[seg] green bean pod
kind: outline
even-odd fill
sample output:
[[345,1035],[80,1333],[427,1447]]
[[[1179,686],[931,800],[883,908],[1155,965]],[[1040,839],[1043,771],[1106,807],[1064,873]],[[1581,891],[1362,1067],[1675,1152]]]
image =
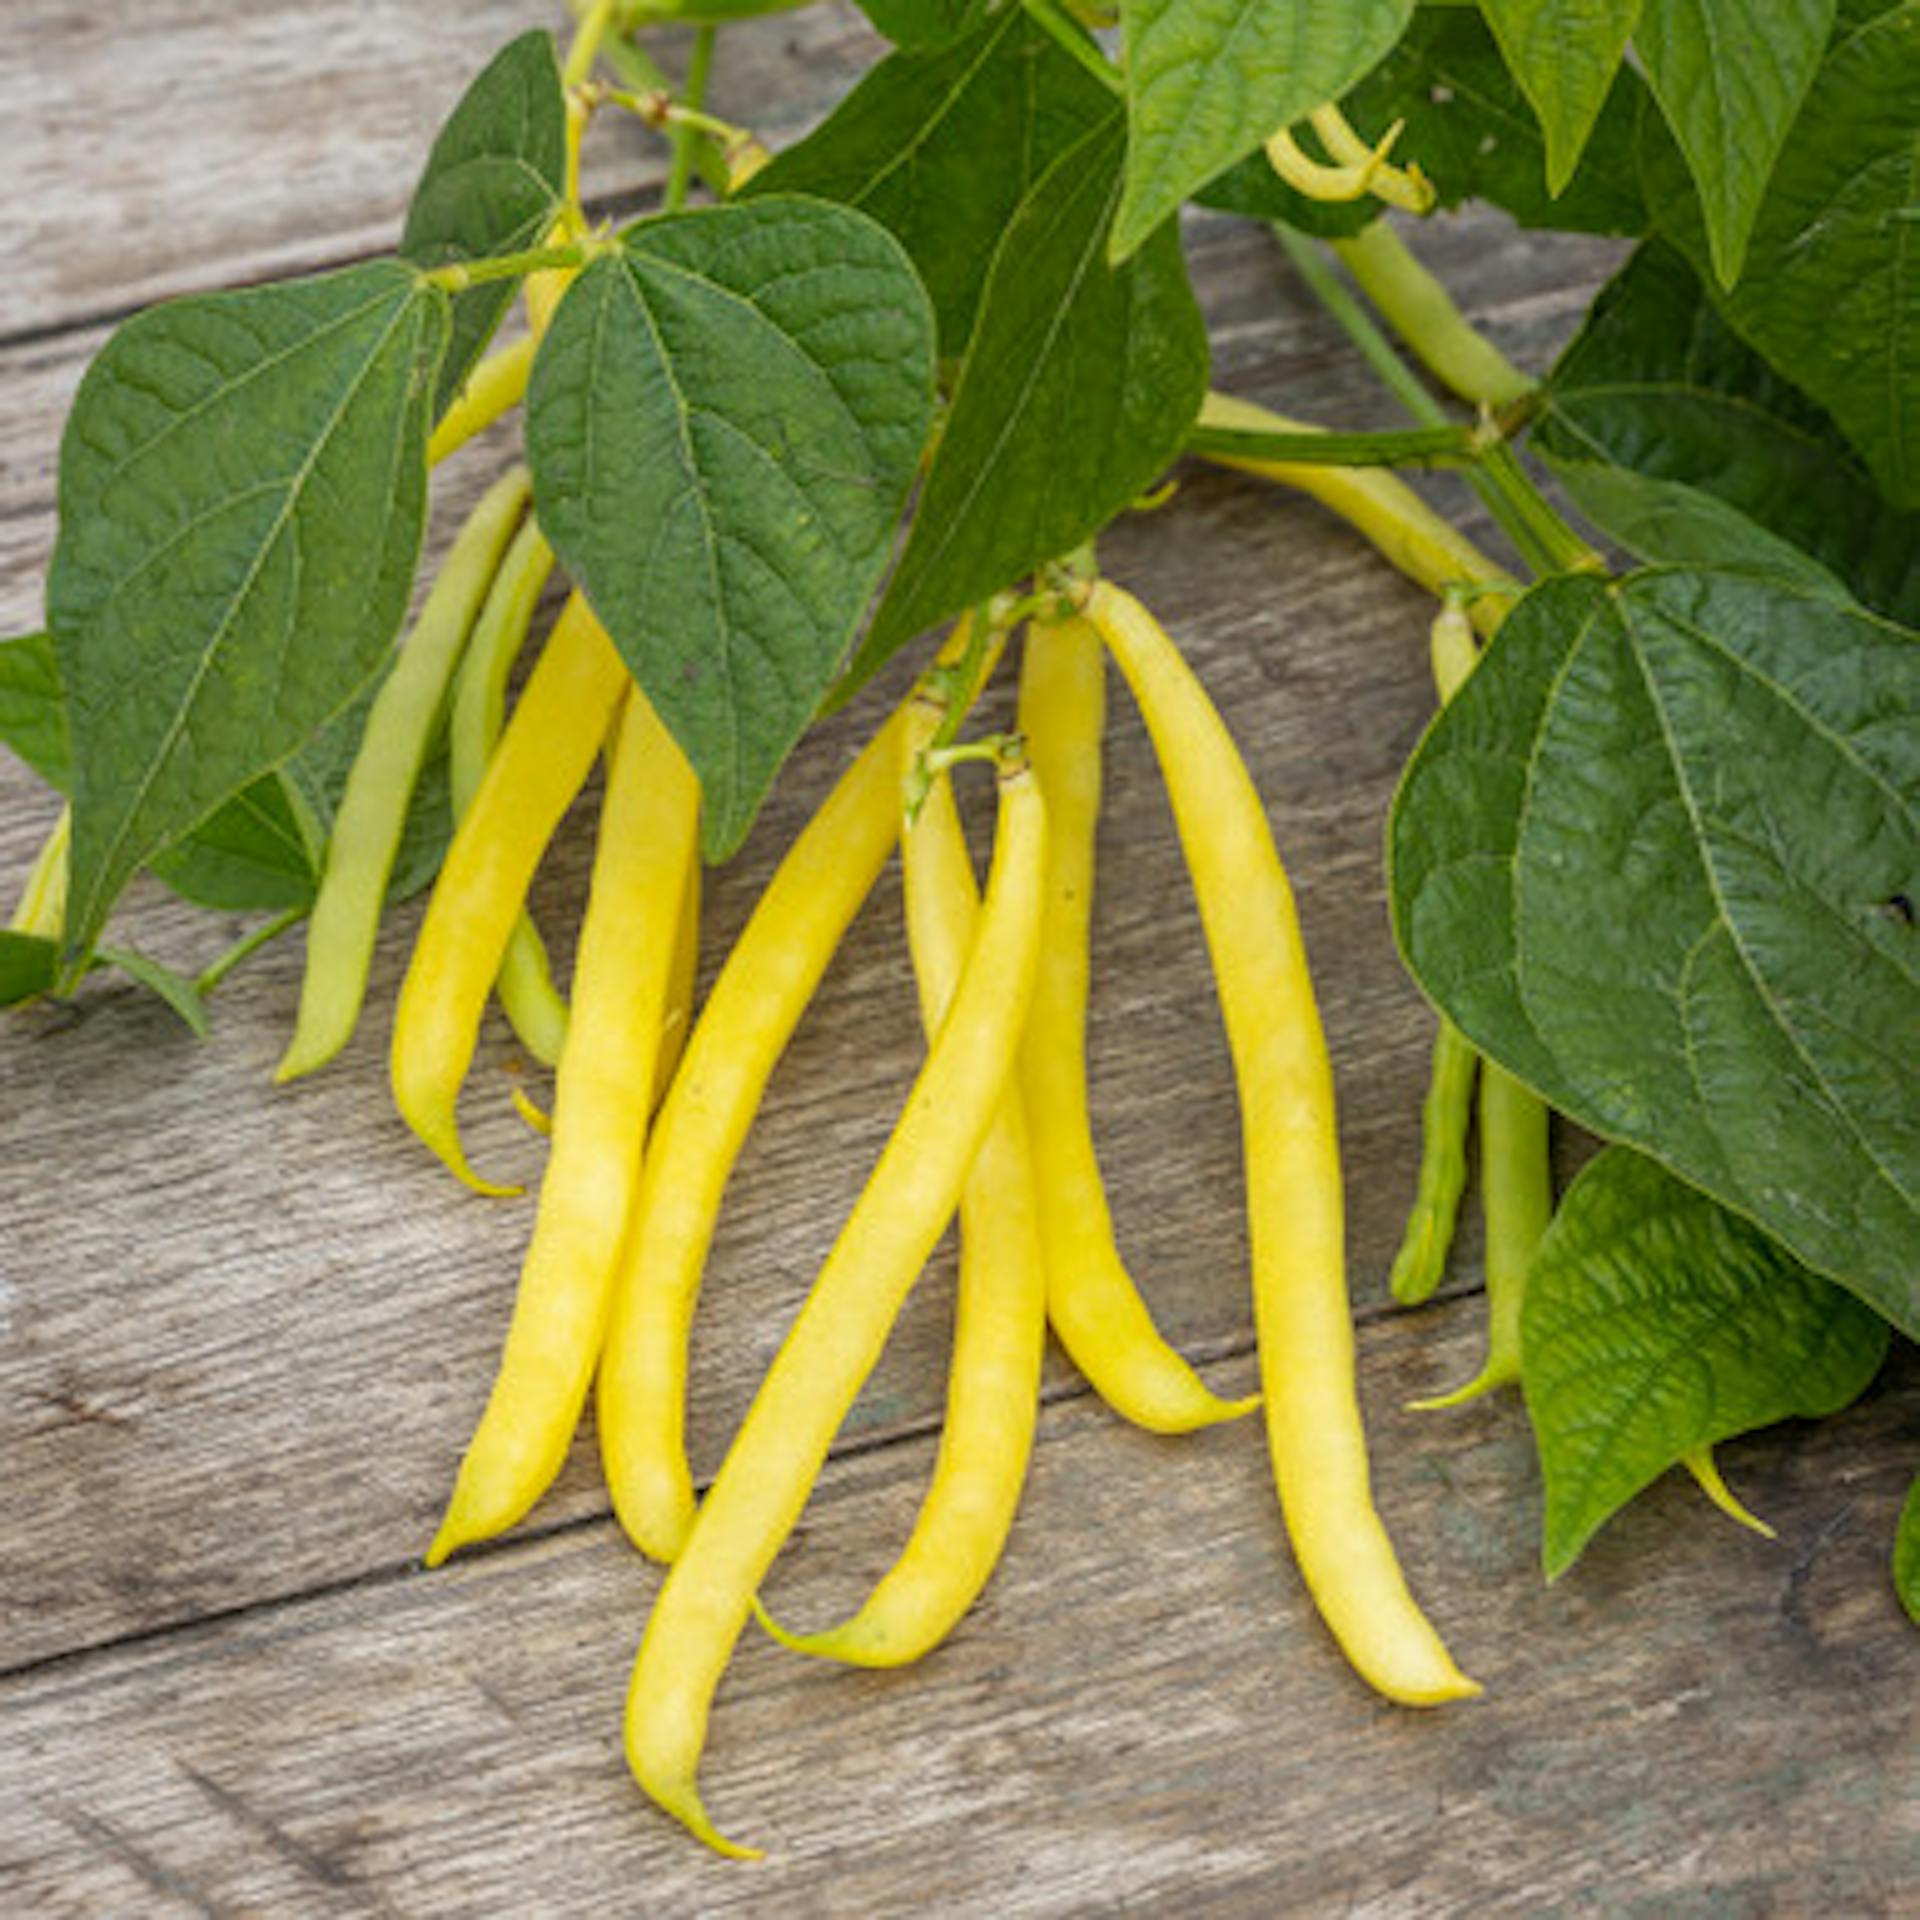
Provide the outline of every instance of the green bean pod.
[[470,514],[440,570],[436,583],[373,702],[328,839],[324,870],[309,923],[301,996],[294,1034],[274,1076],[277,1083],[292,1080],[327,1063],[350,1039],[364,999],[378,923],[409,809],[457,661],[530,492],[527,469],[518,466],[496,482]]

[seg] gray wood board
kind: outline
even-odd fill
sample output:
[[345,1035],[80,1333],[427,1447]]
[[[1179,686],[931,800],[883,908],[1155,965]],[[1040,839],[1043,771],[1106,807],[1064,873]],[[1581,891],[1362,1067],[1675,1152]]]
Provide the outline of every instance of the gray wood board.
[[[1380,1495],[1418,1589],[1486,1696],[1433,1714],[1389,1708],[1352,1679],[1313,1618],[1283,1546],[1258,1431],[1244,1424],[1179,1443],[1141,1437],[1078,1398],[1044,1414],[1027,1501],[1007,1558],[981,1606],[944,1649],[906,1672],[861,1675],[798,1659],[749,1631],[719,1697],[703,1783],[721,1825],[771,1850],[756,1866],[714,1860],[638,1799],[618,1751],[624,1673],[658,1578],[600,1521],[432,1575],[388,1578],[44,1672],[0,1691],[0,1900],[17,1912],[801,1914],[1810,1914],[1908,1914],[1920,1861],[1919,1641],[1902,1627],[1881,1569],[1920,1401],[1914,1367],[1843,1417],[1728,1448],[1729,1471],[1783,1535],[1771,1546],[1715,1517],[1677,1474],[1605,1532],[1573,1575],[1547,1590],[1536,1574],[1536,1502],[1521,1421],[1510,1401],[1447,1418],[1398,1412],[1399,1395],[1469,1365],[1475,1338],[1462,1311],[1442,1311],[1373,1330],[1363,1377],[1378,1448]],[[826,1622],[854,1603],[909,1526],[927,1449],[889,1445],[832,1465],[768,1593],[793,1622]]]

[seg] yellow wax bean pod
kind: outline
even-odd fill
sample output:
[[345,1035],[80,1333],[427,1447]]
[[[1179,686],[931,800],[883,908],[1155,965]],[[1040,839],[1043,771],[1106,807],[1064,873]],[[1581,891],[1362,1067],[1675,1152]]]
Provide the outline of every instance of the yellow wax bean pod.
[[1106,666],[1100,636],[1082,619],[1031,625],[1020,680],[1020,724],[1049,803],[1050,825],[1046,922],[1032,1018],[1022,1042],[1020,1072],[1041,1209],[1051,1324],[1070,1358],[1113,1410],[1146,1429],[1166,1433],[1189,1431],[1235,1417],[1258,1404],[1257,1396],[1228,1402],[1213,1394],[1159,1332],[1119,1256],[1089,1123],[1086,1048],[1096,831],[1101,800]]
[[435,466],[524,400],[532,365],[535,343],[529,336],[489,354],[475,366],[466,383],[433,430],[428,449],[428,463]]
[[656,1601],[635,1665],[628,1697],[624,1743],[632,1773],[654,1801],[722,1853],[751,1855],[716,1831],[699,1797],[697,1772],[713,1695],[763,1577],[800,1513],[837,1429],[879,1355],[905,1296],[956,1208],[964,1182],[1008,1086],[1020,1028],[1026,1017],[1042,919],[1046,822],[1038,781],[1028,766],[1002,772],[1000,823],[987,893],[958,989],[882,1155],[771,1366]]
[[634,1223],[624,1254],[595,1399],[604,1473],[620,1522],[636,1546],[655,1559],[672,1560],[691,1525],[695,1501],[684,1441],[688,1335],[723,1193],[774,1069],[843,936],[870,892],[899,836],[899,742],[904,706],[876,733],[790,848],[733,948],[695,1025],[657,1120]]
[[[451,797],[456,820],[464,817],[480,785],[504,721],[507,684],[553,564],[552,550],[530,517],[507,552],[475,628],[457,677],[449,728]],[[494,987],[519,1040],[543,1066],[556,1066],[566,1034],[566,1002],[553,982],[547,953],[529,914],[523,909],[516,919]]]
[[1407,1704],[1436,1704],[1476,1693],[1412,1598],[1373,1500],[1357,1391],[1353,1329],[1345,1279],[1343,1205],[1331,1072],[1292,895],[1274,848],[1263,805],[1218,712],[1165,633],[1137,601],[1104,581],[1093,587],[1086,608],[1134,692],[1162,768],[1209,948],[1240,1094],[1256,1325],[1271,1459],[1287,1529],[1314,1602],[1355,1668],[1384,1695]]
[[679,916],[697,851],[698,784],[691,767],[638,688],[628,692],[618,723],[574,975],[572,1015],[556,1078],[550,1156],[501,1363],[486,1409],[461,1465],[448,1512],[425,1560],[432,1567],[457,1548],[501,1532],[524,1515],[552,1480],[566,1456],[600,1353],[618,1255],[638,1182]]
[[310,917],[300,1001],[294,1033],[274,1075],[282,1083],[312,1071],[333,1058],[351,1037],[363,1004],[381,912],[414,794],[458,661],[530,494],[530,475],[518,466],[496,482],[468,517],[444,562],[418,619],[405,637],[370,707],[327,841],[324,868]]
[[475,1046],[483,1010],[534,872],[558,823],[586,780],[617,703],[633,682],[610,640],[577,592],[564,608],[447,851],[398,1000],[392,1041],[391,1074],[397,1108],[416,1133],[456,1174],[479,1191],[499,1192],[473,1175],[460,1144],[455,1105]]
[[[792,1635],[763,1613],[763,1626],[796,1651],[872,1667],[904,1665],[939,1644],[970,1608],[998,1562],[1015,1515],[1030,1456],[1044,1346],[1046,1290],[1035,1184],[1018,1085],[1008,1091],[969,1173],[960,1202],[960,1264],[947,1412],[930,1485],[907,1545],[855,1615],[826,1632]],[[902,842],[908,930],[925,1029],[931,1046],[956,989],[979,914],[978,887],[948,780],[936,780]],[[925,698],[914,703],[902,735],[904,777],[939,727],[944,707]]]

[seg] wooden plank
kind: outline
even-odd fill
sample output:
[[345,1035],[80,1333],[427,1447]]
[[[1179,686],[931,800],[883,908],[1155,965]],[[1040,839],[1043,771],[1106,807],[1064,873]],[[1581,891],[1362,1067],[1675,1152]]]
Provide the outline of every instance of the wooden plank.
[[[795,1659],[749,1631],[718,1705],[704,1783],[721,1824],[772,1849],[757,1867],[715,1861],[640,1801],[623,1774],[617,1730],[626,1666],[657,1579],[599,1523],[431,1576],[399,1577],[58,1667],[0,1688],[0,1898],[14,1912],[541,1913],[1178,1913],[1909,1915],[1920,1862],[1920,1641],[1899,1623],[1884,1564],[1920,1404],[1911,1353],[1890,1384],[1846,1416],[1730,1447],[1729,1472],[1783,1536],[1773,1545],[1735,1531],[1675,1475],[1602,1534],[1581,1566],[1551,1590],[1536,1575],[1536,1502],[1522,1420],[1511,1401],[1450,1417],[1397,1413],[1401,1394],[1460,1372],[1477,1335],[1458,1306],[1372,1328],[1363,1344],[1383,1500],[1421,1593],[1488,1694],[1430,1715],[1387,1707],[1353,1680],[1313,1619],[1281,1542],[1258,1433],[1247,1426],[1171,1443],[1125,1431],[1084,1400],[1048,1410],[1016,1541],[982,1606],[940,1653],[903,1674],[855,1674]],[[929,1449],[918,1441],[833,1465],[769,1593],[794,1622],[823,1622],[854,1602],[908,1525]]]
[[[263,0],[239,10],[221,0],[144,0],[136,17],[119,7],[75,8],[69,0],[11,0],[0,55],[0,124],[7,128],[10,206],[8,275],[0,291],[0,340],[133,309],[167,295],[310,270],[392,248],[433,133],[471,78],[508,39],[534,25],[566,26],[564,8],[498,0],[423,7],[418,0]],[[728,30],[715,72],[715,110],[755,115],[775,141],[789,140],[843,92],[879,44],[853,6],[833,3]],[[617,118],[592,135],[595,192],[623,206],[658,190],[665,174],[660,141]],[[684,33],[665,38],[665,59],[677,67],[687,42]]]

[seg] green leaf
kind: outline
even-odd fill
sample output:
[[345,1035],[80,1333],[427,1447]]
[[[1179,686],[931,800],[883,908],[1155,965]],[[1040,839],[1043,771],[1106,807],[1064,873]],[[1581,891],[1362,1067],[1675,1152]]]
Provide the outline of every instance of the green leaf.
[[1889,1344],[1887,1324],[1858,1301],[1801,1265],[1758,1230],[1636,1153],[1613,1147],[1594,1159],[1569,1188],[1530,1270],[1522,1317],[1523,1388],[1542,1463],[1545,1492],[1543,1559],[1548,1579],[1565,1572],[1603,1522],[1688,1453],[1783,1419],[1831,1415],[1857,1398],[1876,1374]]
[[1197,190],[1317,105],[1342,98],[1398,41],[1413,14],[1412,0],[1343,0],[1341,5],[1316,4],[1314,0],[1121,0],[1127,55],[1129,138],[1125,189],[1111,235],[1111,258],[1124,261]]
[[901,48],[931,48],[945,45],[973,28],[989,12],[994,0],[858,0],[861,10],[879,32]]
[[204,1005],[192,980],[133,950],[102,946],[98,951],[97,959],[120,970],[165,1002],[198,1038],[208,1037],[209,1025]]
[[1703,207],[1715,273],[1729,287],[1739,278],[1750,232],[1774,164],[1819,64],[1834,22],[1835,0],[1645,0],[1634,43],[1652,91],[1688,162]]
[[52,989],[58,970],[59,948],[57,941],[8,930],[0,930],[0,1007],[9,1007],[37,997]]
[[153,874],[183,899],[215,911],[279,910],[311,904],[317,888],[318,869],[303,835],[282,773],[268,773],[232,799],[184,840],[158,854],[150,863]]
[[984,293],[979,318],[901,560],[850,675],[856,683],[917,634],[1075,548],[1136,499],[1177,456],[1207,388],[1207,345],[1174,230],[1167,227],[1117,269],[1106,262],[1104,243],[1120,187],[1122,128],[1116,113],[1060,158],[1036,186],[1006,235]]
[[1638,1146],[1758,1225],[1911,1334],[1920,1327],[1920,930],[1920,642],[1838,596],[1726,571],[1656,568],[1614,582],[1563,576],[1528,594],[1413,756],[1391,824],[1391,890],[1397,933],[1416,978],[1476,1045],[1594,1132]]
[[[532,30],[511,41],[475,79],[440,130],[410,205],[401,246],[402,256],[426,268],[517,252],[540,245],[566,195],[566,107],[553,39],[545,30]],[[460,389],[515,295],[518,281],[508,278],[467,289],[454,298],[450,342],[440,370],[436,412],[443,411]]]
[[[1424,8],[1397,47],[1345,98],[1345,112],[1364,138],[1378,140],[1397,119],[1406,122],[1395,156],[1418,163],[1435,188],[1438,206],[1450,209],[1477,198],[1501,207],[1523,227],[1610,234],[1641,233],[1647,221],[1636,156],[1636,124],[1645,89],[1630,67],[1618,71],[1571,182],[1557,199],[1547,191],[1544,143],[1537,118],[1515,86],[1484,22],[1473,8]],[[1328,237],[1354,234],[1380,214],[1377,202],[1321,203],[1302,196],[1279,180],[1263,152],[1257,152],[1195,195],[1202,205],[1286,222],[1300,230]]]
[[1916,1625],[1920,1625],[1920,1476],[1916,1476],[1903,1507],[1896,1535],[1892,1569],[1896,1592],[1905,1610]]
[[1869,607],[1910,624],[1920,623],[1920,515],[1890,508],[1830,418],[1778,375],[1728,327],[1685,259],[1665,243],[1651,242],[1639,249],[1601,295],[1542,390],[1543,415],[1533,440],[1580,503],[1607,531],[1650,560],[1693,561],[1750,558],[1770,567],[1793,567],[1793,551],[1811,557]]
[[66,792],[70,779],[71,755],[63,691],[51,634],[42,632],[0,642],[0,740],[55,789]]
[[[1838,43],[1820,68],[1770,180],[1752,231],[1743,278],[1719,300],[1729,322],[1780,371],[1830,412],[1896,506],[1920,509],[1920,173],[1920,0],[1909,0]],[[1643,130],[1642,171],[1657,219],[1706,279],[1713,269],[1706,229],[1681,156],[1663,132],[1651,125]]]
[[[318,887],[326,838],[374,690],[372,686],[281,768],[260,777],[185,837],[154,856],[149,869],[172,891],[195,904],[219,911],[281,910],[310,905]],[[13,747],[62,794],[70,789],[65,703],[49,636],[38,635],[0,644],[0,740]],[[389,887],[389,897],[402,900],[426,884],[437,870],[451,831],[444,741],[423,770]]]
[[540,524],[701,777],[706,855],[720,859],[737,847],[780,763],[817,708],[883,569],[932,416],[934,324],[925,296],[901,248],[879,225],[850,210],[801,199],[770,199],[646,221],[623,233],[619,252],[594,261],[567,292],[536,359],[529,399],[528,444]]
[[749,183],[744,198],[795,192],[855,207],[888,229],[906,250],[933,300],[942,357],[957,358],[964,350],[995,249],[1033,183],[1065,148],[1111,111],[1110,95],[1017,7],[939,52],[896,52],[873,69],[810,137],[780,154]]
[[446,298],[402,263],[377,262],[306,281],[182,300],[147,311],[119,329],[87,372],[66,428],[60,467],[60,529],[48,590],[50,621],[67,699],[76,777],[68,951],[80,955],[95,939],[119,890],[137,868],[295,750],[362,684],[386,653],[406,606],[424,520],[429,399],[447,328]]
[[1641,9],[1641,0],[1481,0],[1481,10],[1492,28],[1512,75],[1535,109],[1546,138],[1548,189],[1556,194],[1568,185],[1616,76]]

